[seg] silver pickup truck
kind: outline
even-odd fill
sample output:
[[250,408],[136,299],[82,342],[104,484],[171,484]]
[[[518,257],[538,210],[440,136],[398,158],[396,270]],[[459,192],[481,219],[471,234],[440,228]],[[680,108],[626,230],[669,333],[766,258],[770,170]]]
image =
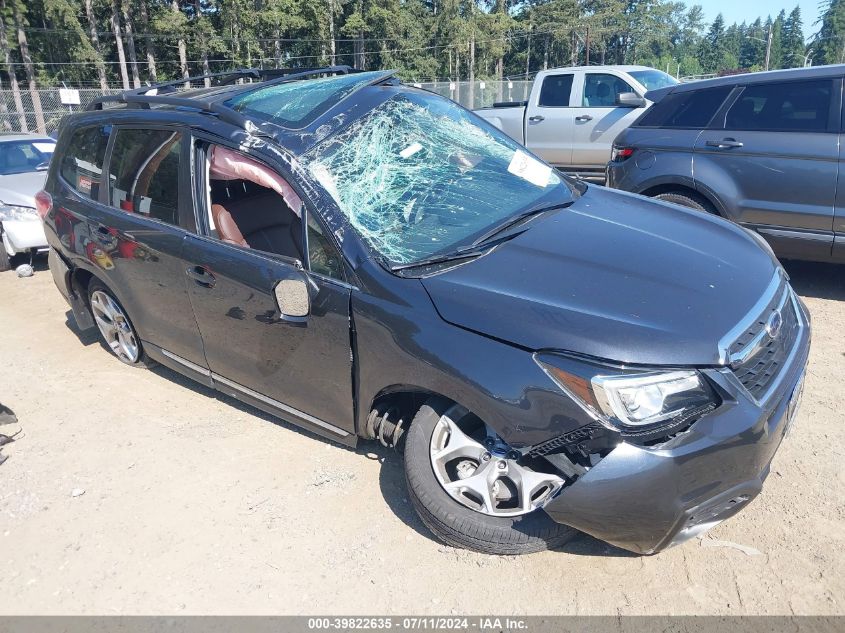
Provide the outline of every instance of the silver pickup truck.
[[622,66],[618,65],[562,68],[545,70],[536,75],[528,101],[499,103],[490,108],[479,109],[475,112],[554,166],[585,178],[604,180],[605,167],[611,156],[612,143],[618,134],[625,129],[651,104],[643,97],[647,91],[678,84],[677,80],[662,71],[643,66]]

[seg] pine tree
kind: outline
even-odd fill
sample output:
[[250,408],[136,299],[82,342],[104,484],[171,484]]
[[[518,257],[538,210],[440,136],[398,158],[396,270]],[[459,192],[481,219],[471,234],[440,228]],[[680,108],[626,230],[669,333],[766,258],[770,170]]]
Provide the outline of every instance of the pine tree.
[[802,67],[805,62],[805,47],[800,7],[796,6],[784,21],[782,32],[782,40],[781,51],[783,67],[787,68]]
[[815,64],[836,64],[845,62],[845,0],[831,0],[821,19],[821,27],[816,40],[815,53],[813,58]]
[[699,59],[702,69],[707,73],[713,73],[722,69],[725,55],[725,44],[724,40],[725,28],[723,15],[720,13],[715,19],[703,41],[699,53]]
[[785,10],[781,10],[772,24],[772,33],[771,52],[770,69],[779,69],[784,67],[783,52],[783,28],[786,16]]

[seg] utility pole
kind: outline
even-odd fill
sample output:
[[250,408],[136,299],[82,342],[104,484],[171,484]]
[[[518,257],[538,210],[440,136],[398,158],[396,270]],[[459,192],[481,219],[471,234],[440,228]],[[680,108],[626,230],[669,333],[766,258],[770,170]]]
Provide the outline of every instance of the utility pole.
[[770,66],[770,58],[772,41],[773,33],[773,25],[770,23],[768,31],[766,51],[765,60],[765,70],[768,71]]
[[585,66],[590,66],[590,29],[589,24],[586,28],[585,47]]

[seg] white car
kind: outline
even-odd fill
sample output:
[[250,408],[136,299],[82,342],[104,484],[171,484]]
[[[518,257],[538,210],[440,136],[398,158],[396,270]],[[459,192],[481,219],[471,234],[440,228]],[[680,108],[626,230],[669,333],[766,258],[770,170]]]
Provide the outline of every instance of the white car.
[[47,168],[55,147],[55,142],[52,138],[29,134],[2,134],[0,138],[0,237],[0,271],[9,270],[10,258],[19,253],[33,253],[48,249],[41,217],[36,213],[35,194],[43,188],[47,173]]

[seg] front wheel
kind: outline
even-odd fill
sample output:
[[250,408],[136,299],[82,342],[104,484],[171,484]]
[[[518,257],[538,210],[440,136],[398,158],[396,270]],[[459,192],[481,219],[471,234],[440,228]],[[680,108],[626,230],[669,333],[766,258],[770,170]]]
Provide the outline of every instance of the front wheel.
[[524,457],[504,443],[489,427],[467,410],[444,399],[431,399],[418,411],[408,432],[405,448],[405,473],[410,498],[422,521],[438,538],[450,545],[490,554],[511,555],[530,553],[560,546],[578,533],[573,529],[555,522],[540,508],[564,486],[564,481],[545,460]]

